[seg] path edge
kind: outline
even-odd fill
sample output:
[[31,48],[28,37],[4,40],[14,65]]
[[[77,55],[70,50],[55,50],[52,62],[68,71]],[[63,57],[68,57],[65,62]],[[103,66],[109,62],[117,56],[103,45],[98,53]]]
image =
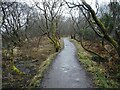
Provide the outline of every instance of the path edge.
[[[80,64],[82,64],[86,71],[90,76],[92,79],[93,83],[95,86],[95,88],[118,88],[119,86],[117,82],[111,79],[106,78],[106,74],[104,72],[104,67],[102,67],[102,66],[97,64],[97,63],[92,60],[91,60],[90,56],[91,58],[91,54],[86,51],[81,47],[81,49],[85,51],[86,55],[82,56],[83,54],[84,53],[80,52],[80,48],[76,45],[81,43],[73,39],[70,39],[71,42],[73,42],[77,49],[77,57],[79,61]],[[87,63],[88,62],[90,63]]]
[[63,50],[64,46],[64,42],[62,37],[60,41],[61,47],[59,51],[52,54],[41,64],[36,75],[32,78],[29,85],[28,84],[29,89],[36,88],[34,87],[39,87],[40,89],[42,79],[45,73],[48,69],[49,67],[55,59],[59,53]]

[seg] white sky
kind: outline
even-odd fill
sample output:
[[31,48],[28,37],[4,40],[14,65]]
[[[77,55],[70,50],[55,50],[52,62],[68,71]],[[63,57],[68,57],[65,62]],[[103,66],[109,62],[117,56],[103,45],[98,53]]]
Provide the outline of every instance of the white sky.
[[[38,2],[43,0],[1,0],[4,1],[8,1],[6,2],[10,1],[14,1],[25,2],[29,4],[34,2],[32,1],[38,1]],[[88,4],[92,5],[96,3],[95,2],[96,0],[85,0]],[[107,3],[111,1],[109,0],[97,0],[98,2],[99,4],[103,3]],[[80,2],[82,0],[67,0],[65,1],[74,2]]]
[[[99,7],[101,4],[108,4],[110,2],[110,0],[85,0],[93,9],[96,10],[95,2],[98,1]],[[27,4],[31,5],[31,4],[34,4],[34,1],[41,2],[42,0],[16,0],[16,1],[18,1],[18,2],[26,2]],[[74,3],[81,2],[81,0],[65,0],[69,2],[74,2]],[[68,14],[68,9],[66,9],[66,8],[64,9],[64,16],[69,16],[69,14]],[[3,1],[7,1],[8,2],[8,1],[15,1],[15,0],[3,0]],[[44,1],[44,0],[43,1]],[[77,14],[77,13],[76,14]]]
[[[107,4],[111,1],[109,0],[84,0],[95,10],[96,9],[95,2],[98,1],[99,6],[100,5],[103,4]],[[25,2],[29,4],[34,3],[34,1],[42,2],[41,1],[43,0],[17,0],[15,1]],[[66,1],[71,2],[78,3],[76,2],[81,2],[81,0],[66,0]],[[6,0],[8,1],[10,0]]]

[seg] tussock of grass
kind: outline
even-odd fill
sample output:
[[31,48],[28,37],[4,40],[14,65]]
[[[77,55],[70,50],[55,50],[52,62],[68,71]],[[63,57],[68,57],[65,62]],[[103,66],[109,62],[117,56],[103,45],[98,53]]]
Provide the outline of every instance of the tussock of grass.
[[92,74],[94,85],[95,83],[96,87],[103,88],[118,88],[118,83],[115,81],[107,77],[105,69],[102,65],[98,64],[95,62],[91,60],[91,55],[87,52],[81,47],[80,43],[74,40],[70,40],[73,42],[74,42],[77,48],[78,55],[80,63],[82,63],[87,71],[90,72],[91,76]]

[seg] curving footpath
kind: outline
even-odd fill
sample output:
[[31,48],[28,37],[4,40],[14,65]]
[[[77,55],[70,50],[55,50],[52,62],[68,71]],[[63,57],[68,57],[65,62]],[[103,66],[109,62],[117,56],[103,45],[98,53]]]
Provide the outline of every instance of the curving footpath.
[[67,38],[62,39],[64,40],[64,48],[58,55],[48,70],[45,74],[41,83],[41,87],[44,88],[93,88],[94,86],[92,82],[92,81],[89,76],[84,69],[82,65],[80,65],[79,61],[77,59],[76,53],[76,49],[73,43],[69,41],[69,39]]

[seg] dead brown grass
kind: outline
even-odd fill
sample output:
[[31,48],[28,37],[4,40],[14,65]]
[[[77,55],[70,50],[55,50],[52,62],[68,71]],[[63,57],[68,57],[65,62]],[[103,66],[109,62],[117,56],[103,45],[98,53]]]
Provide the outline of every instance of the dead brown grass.
[[47,37],[43,37],[43,39],[42,37],[39,44],[39,48],[38,45],[38,39],[36,39],[36,38],[31,41],[30,43],[26,43],[23,47],[20,48],[18,52],[20,53],[17,55],[31,56],[32,58],[36,58],[41,60],[45,60],[49,55],[55,52],[53,45],[52,45]]
[[[105,59],[101,61],[99,58],[98,61],[101,62],[102,67],[103,65],[109,78],[113,79],[119,82],[120,84],[120,65],[119,58],[116,51],[109,43],[105,42],[104,47],[102,45],[99,41],[89,42],[91,41],[85,41],[84,43],[85,47],[97,53]],[[98,60],[93,60],[96,61]]]
[[[3,82],[2,87],[5,88],[12,87],[10,88],[17,87],[21,87],[25,88],[29,85],[30,81],[36,74],[38,70],[38,69],[41,65],[41,63],[47,59],[49,55],[53,54],[54,52],[55,54],[55,50],[53,45],[52,45],[47,37],[42,37],[39,42],[39,39],[37,38],[32,39],[30,43],[26,42],[25,42],[23,46],[19,48],[16,48],[14,51],[15,59],[14,57],[15,63],[15,67],[16,65],[18,69],[25,73],[25,75],[20,75],[16,73],[9,69],[10,67],[10,62],[9,58],[3,58],[3,66],[2,66],[4,71],[2,72],[3,74],[3,79],[2,77]],[[39,47],[38,48],[38,43],[39,43]]]

